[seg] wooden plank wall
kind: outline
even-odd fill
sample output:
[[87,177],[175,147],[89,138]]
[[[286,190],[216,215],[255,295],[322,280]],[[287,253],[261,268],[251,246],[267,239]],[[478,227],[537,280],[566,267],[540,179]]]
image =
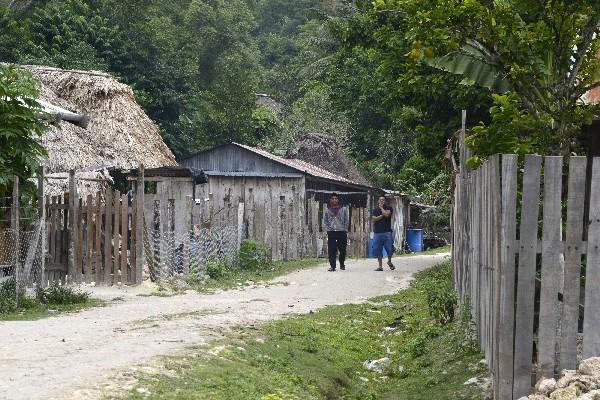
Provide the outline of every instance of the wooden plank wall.
[[[46,203],[46,215],[48,260],[44,282],[115,284],[136,284],[140,275],[135,272],[142,265],[137,262],[136,247],[140,245],[138,227],[136,223],[137,205],[134,197],[127,194],[122,195],[117,191],[108,190],[77,199],[75,209],[69,205],[69,194],[49,197]],[[69,254],[72,254],[73,271],[69,274]]]
[[[476,335],[493,376],[495,399],[517,399],[532,392],[534,383],[542,377],[554,377],[563,369],[575,369],[578,351],[585,357],[600,355],[600,222],[600,158],[594,159],[592,171],[586,171],[586,157],[544,157],[527,154],[521,164],[515,155],[493,156],[475,171],[460,171],[456,178],[453,213],[453,239],[454,281],[462,308],[469,306],[476,327]],[[589,220],[585,222],[586,173],[591,173],[591,184]],[[582,340],[577,340],[582,318],[583,322]],[[535,317],[534,311],[539,309],[539,317]],[[581,305],[582,293],[586,296]]]
[[[265,244],[273,260],[285,260],[306,257],[325,257],[327,252],[326,245],[327,237],[321,226],[323,204],[319,203],[312,194],[306,195],[304,178],[275,178],[210,176],[208,184],[197,186],[196,195],[198,202],[194,205],[192,213],[193,225],[214,226],[238,225],[239,215],[243,216],[241,221],[245,226],[245,237]],[[367,253],[367,244],[369,237],[368,210],[361,208],[350,208],[348,257],[365,257]],[[243,203],[243,213],[237,213]]]

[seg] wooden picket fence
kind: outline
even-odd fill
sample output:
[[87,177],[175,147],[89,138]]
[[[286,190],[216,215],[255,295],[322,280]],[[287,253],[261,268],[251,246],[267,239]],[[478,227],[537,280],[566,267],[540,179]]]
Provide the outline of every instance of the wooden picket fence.
[[137,213],[138,207],[132,196],[108,189],[77,200],[74,208],[69,203],[69,195],[47,197],[46,223],[48,238],[48,259],[46,265],[46,279],[50,281],[65,281],[69,275],[68,281],[76,283],[117,284],[135,284],[136,280],[138,232],[136,228]]
[[[84,197],[78,196],[75,172],[71,170],[69,180],[69,191],[60,196],[46,196],[40,214],[45,221],[44,246],[47,251],[44,268],[43,284],[54,282],[72,283],[121,284],[139,284],[142,280],[143,248],[143,215],[144,193],[136,189],[135,195],[131,193],[123,194],[106,187],[94,195],[90,194]],[[141,166],[135,188],[144,188],[144,170]],[[40,183],[40,191],[43,192],[43,183]]]
[[[542,377],[553,377],[563,369],[574,369],[578,361],[578,350],[584,358],[600,355],[600,159],[594,159],[591,171],[586,157],[544,157],[527,154],[521,167],[516,155],[495,155],[476,170],[470,172],[464,165],[468,155],[463,148],[461,152],[461,169],[456,178],[453,224],[453,253],[455,286],[463,308],[469,306],[477,328],[477,336],[494,379],[495,399],[517,399],[532,392],[534,382]],[[568,162],[568,173],[564,172],[564,162]],[[522,192],[518,193],[519,181],[522,185]],[[586,186],[590,205],[586,201]]]

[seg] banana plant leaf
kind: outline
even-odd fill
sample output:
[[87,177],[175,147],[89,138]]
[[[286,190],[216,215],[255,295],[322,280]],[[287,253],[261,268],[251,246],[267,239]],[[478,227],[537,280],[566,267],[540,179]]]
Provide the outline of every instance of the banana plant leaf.
[[462,75],[464,79],[461,83],[482,86],[499,93],[504,93],[512,90],[511,84],[505,79],[500,71],[493,65],[484,61],[483,56],[477,49],[470,45],[466,44],[458,51],[450,53],[441,57],[428,59],[427,62],[432,67],[449,72],[453,74]]

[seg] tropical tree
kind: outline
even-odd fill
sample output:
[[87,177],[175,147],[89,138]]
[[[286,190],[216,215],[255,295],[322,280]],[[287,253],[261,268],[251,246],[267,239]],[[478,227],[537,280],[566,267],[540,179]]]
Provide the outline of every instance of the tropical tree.
[[12,181],[14,176],[19,176],[24,182],[34,174],[42,159],[46,154],[45,150],[37,141],[45,130],[45,124],[40,120],[41,108],[36,100],[38,94],[35,82],[29,73],[16,69],[11,66],[0,64],[0,196],[7,191]]
[[[412,41],[409,57],[417,61],[415,65],[426,63],[462,77],[464,84],[473,84],[486,87],[496,94],[493,120],[490,125],[481,125],[472,141],[476,151],[483,156],[498,150],[518,151],[521,143],[546,153],[566,153],[577,148],[576,139],[582,124],[590,122],[599,109],[582,102],[582,96],[591,89],[600,85],[600,62],[597,56],[600,49],[600,3],[595,0],[568,1],[564,0],[428,1],[426,5],[420,0],[389,1],[377,0],[372,13],[386,16],[390,21],[382,37],[391,48],[400,39]],[[393,22],[409,27],[408,31],[393,27]]]

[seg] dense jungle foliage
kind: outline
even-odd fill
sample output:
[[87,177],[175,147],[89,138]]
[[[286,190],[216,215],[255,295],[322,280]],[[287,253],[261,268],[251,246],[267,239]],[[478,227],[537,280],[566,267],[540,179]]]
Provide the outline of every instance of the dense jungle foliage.
[[[497,151],[555,153],[580,151],[577,139],[581,125],[591,121],[598,109],[580,102],[581,95],[595,84],[599,67],[597,59],[600,7],[596,1],[538,1],[306,0],[89,0],[0,0],[0,62],[39,64],[71,69],[90,69],[107,71],[133,87],[138,102],[161,128],[164,139],[178,157],[231,140],[282,152],[303,133],[324,133],[337,138],[373,184],[422,195],[425,201],[438,204],[446,202],[449,182],[444,160],[447,143],[461,126],[461,109],[468,110],[468,126],[476,126],[471,142],[475,163]],[[257,104],[257,94],[267,94],[275,106],[267,107]]]

